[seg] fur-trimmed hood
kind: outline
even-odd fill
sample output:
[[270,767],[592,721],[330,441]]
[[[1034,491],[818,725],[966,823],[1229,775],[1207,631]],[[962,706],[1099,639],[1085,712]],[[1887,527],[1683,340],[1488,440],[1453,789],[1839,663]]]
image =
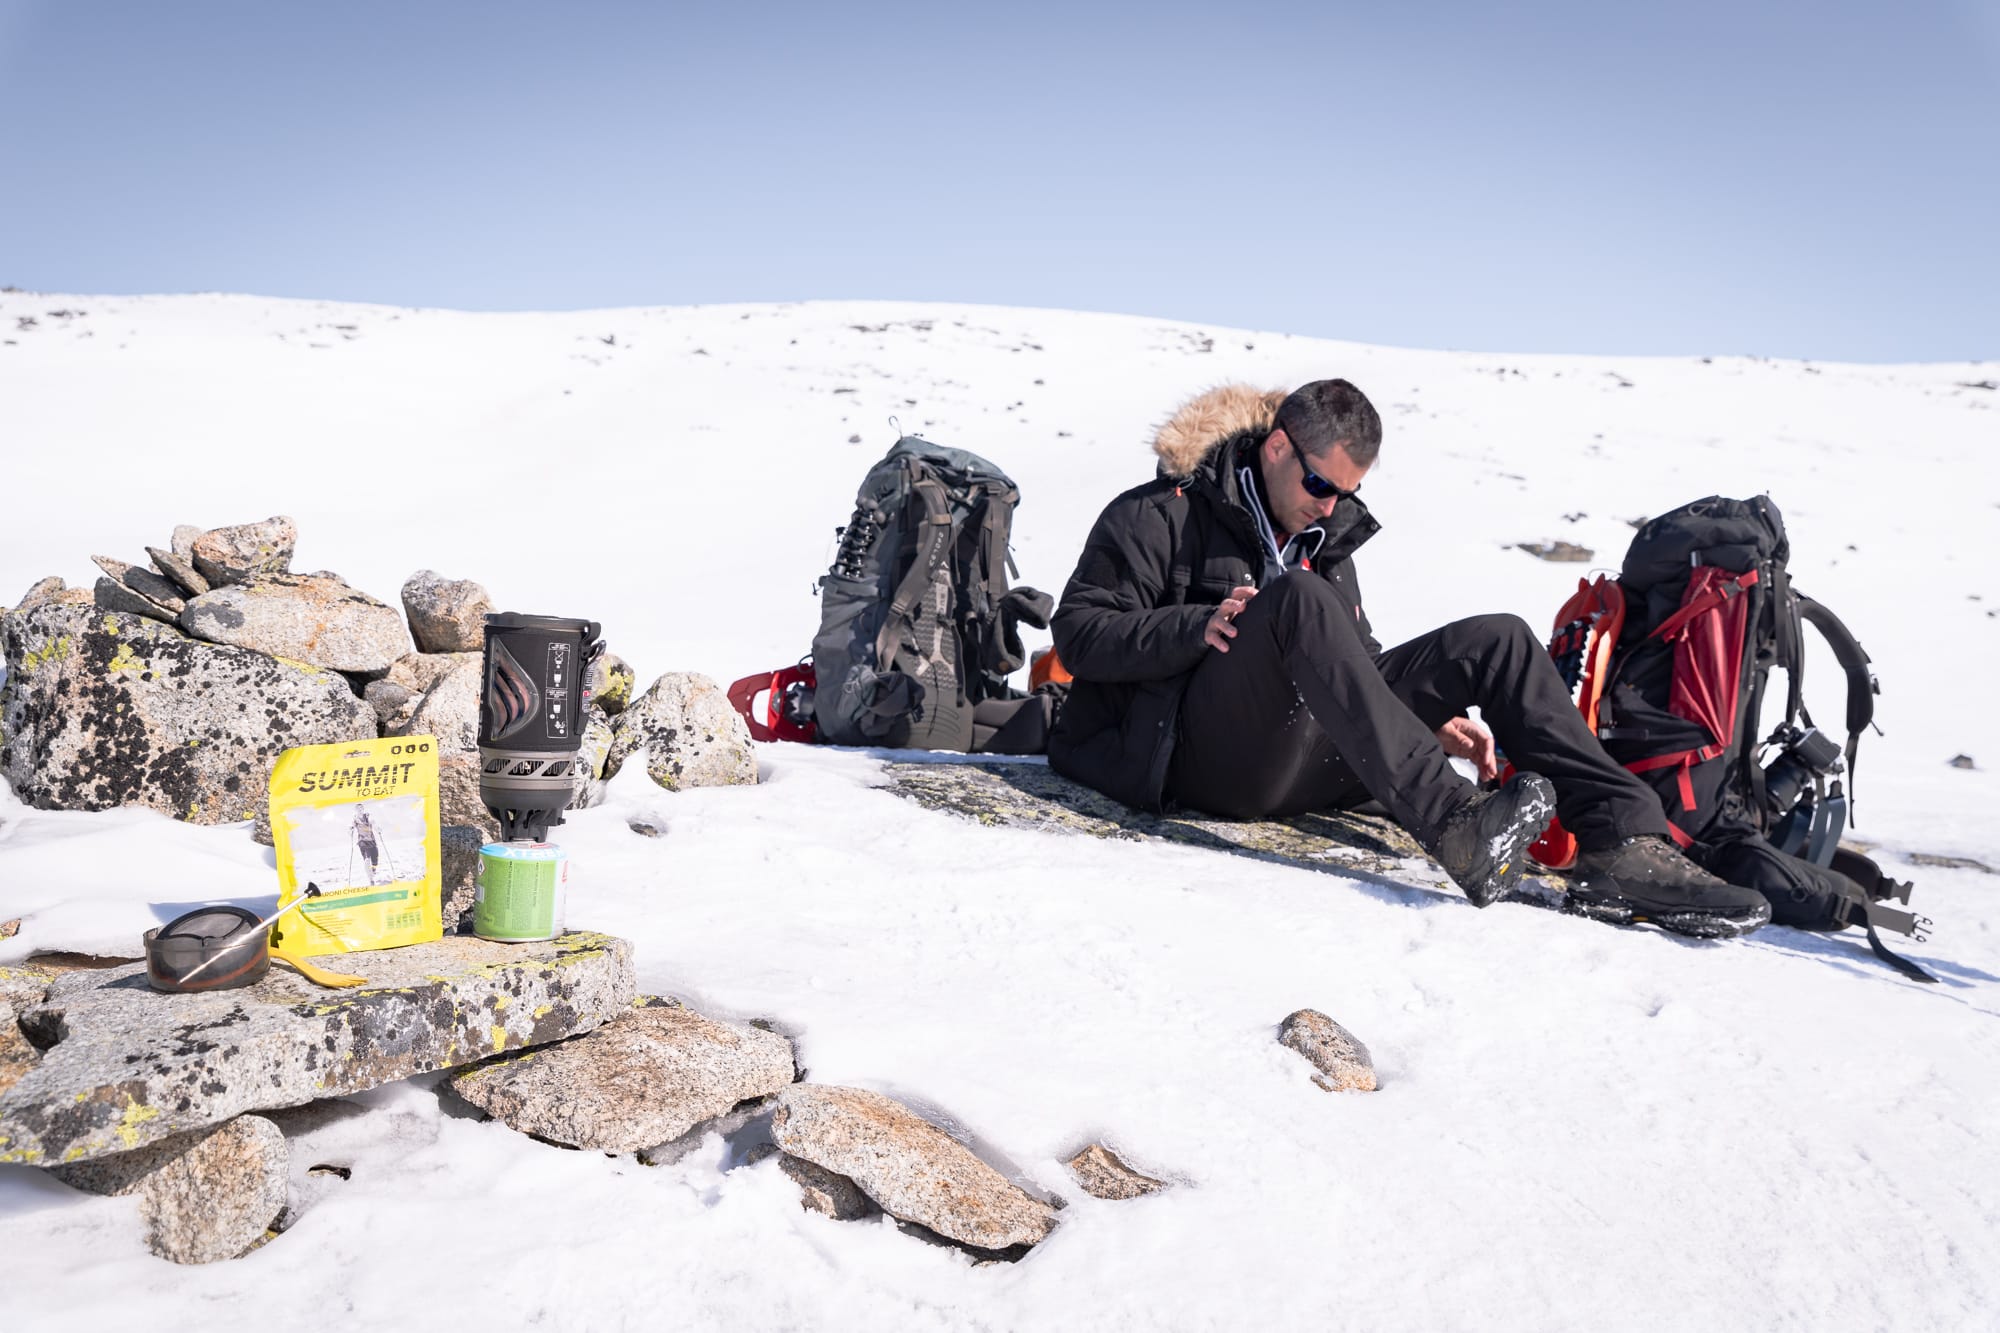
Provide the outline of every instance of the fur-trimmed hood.
[[1274,426],[1277,409],[1287,396],[1286,389],[1264,390],[1245,384],[1225,384],[1205,391],[1183,404],[1157,431],[1153,446],[1163,475],[1179,478],[1191,476],[1223,442],[1247,435],[1265,436]]

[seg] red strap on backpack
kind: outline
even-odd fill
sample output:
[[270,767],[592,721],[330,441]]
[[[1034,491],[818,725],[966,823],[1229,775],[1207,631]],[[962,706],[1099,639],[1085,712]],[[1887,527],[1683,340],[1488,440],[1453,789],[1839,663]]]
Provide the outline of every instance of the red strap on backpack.
[[[1623,590],[1615,579],[1601,574],[1593,581],[1579,580],[1576,591],[1557,612],[1548,649],[1575,695],[1576,703],[1587,724],[1595,733],[1601,701],[1608,682],[1610,661],[1622,632],[1627,612]],[[1540,863],[1560,870],[1574,864],[1578,850],[1574,837],[1556,819],[1530,848],[1530,854]]]

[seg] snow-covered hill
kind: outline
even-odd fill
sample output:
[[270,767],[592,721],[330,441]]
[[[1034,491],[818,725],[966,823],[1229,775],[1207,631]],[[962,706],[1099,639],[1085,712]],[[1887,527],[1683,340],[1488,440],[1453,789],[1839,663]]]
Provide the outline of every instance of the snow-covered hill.
[[[483,581],[506,608],[597,618],[643,680],[673,668],[726,678],[800,657],[818,619],[810,591],[862,473],[903,428],[990,455],[1022,484],[1015,545],[1024,580],[1056,591],[1101,504],[1151,474],[1150,428],[1185,396],[1218,382],[1350,377],[1382,407],[1389,433],[1368,496],[1385,529],[1361,556],[1371,615],[1387,642],[1469,612],[1509,609],[1544,624],[1586,566],[1543,564],[1511,544],[1561,538],[1615,567],[1636,519],[1704,494],[1771,492],[1791,525],[1796,583],[1839,610],[1876,658],[1885,690],[1860,769],[1859,826],[1939,925],[1917,956],[1944,984],[1904,983],[1857,945],[1775,930],[1709,946],[1503,905],[1482,913],[1416,874],[1406,893],[1194,850],[974,827],[871,791],[877,762],[859,754],[767,747],[762,787],[666,796],[634,770],[559,832],[583,876],[571,920],[633,937],[644,986],[795,1029],[814,1080],[872,1085],[941,1109],[1024,1179],[1074,1200],[1055,1236],[1021,1265],[982,1268],[884,1229],[806,1216],[773,1166],[742,1167],[722,1139],[671,1168],[560,1151],[445,1113],[424,1085],[383,1088],[298,1150],[354,1165],[279,1241],[236,1263],[175,1270],[142,1253],[130,1200],[87,1198],[23,1168],[0,1168],[4,1309],[93,1321],[159,1302],[246,1324],[401,1328],[432,1312],[577,1327],[1980,1326],[1999,1304],[2000,876],[1910,863],[1913,852],[2000,864],[2000,720],[1982,697],[2000,649],[2000,364],[1880,366],[1425,352],[1069,312],[856,303],[484,315],[222,296],[74,297],[0,293],[0,601],[51,572],[88,585],[93,552],[130,559],[175,526],[294,515],[300,569],[330,568],[387,601],[417,567]],[[39,948],[132,953],[158,902],[274,894],[266,853],[241,828],[193,829],[147,813],[45,814],[0,801],[0,918],[25,917],[0,962]],[[1385,1085],[1372,1097],[1322,1094],[1270,1029],[1302,1005],[1328,1011],[1371,1043]],[[1116,1205],[1081,1197],[1057,1163],[1093,1137],[1184,1183],[1163,1197]],[[948,885],[895,883],[884,863],[960,865]],[[1838,711],[1838,674],[1820,662],[1810,696]],[[650,841],[626,829],[643,812],[669,831]]]

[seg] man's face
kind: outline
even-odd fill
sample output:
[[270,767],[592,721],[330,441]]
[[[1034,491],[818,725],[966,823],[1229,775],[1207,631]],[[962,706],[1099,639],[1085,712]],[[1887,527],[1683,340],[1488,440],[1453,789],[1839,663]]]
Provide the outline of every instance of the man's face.
[[[1306,454],[1281,430],[1272,430],[1263,447],[1263,472],[1274,521],[1287,532],[1295,533],[1332,514],[1342,496],[1337,492],[1357,492],[1369,468],[1351,460],[1343,444],[1338,443],[1317,454]],[[1331,486],[1337,493],[1314,495],[1314,490],[1325,492]]]

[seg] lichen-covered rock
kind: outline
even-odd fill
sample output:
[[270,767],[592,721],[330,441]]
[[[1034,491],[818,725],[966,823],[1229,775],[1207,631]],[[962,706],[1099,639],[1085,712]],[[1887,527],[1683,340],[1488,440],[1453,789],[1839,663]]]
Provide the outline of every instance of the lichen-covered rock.
[[1102,1144],[1091,1144],[1066,1161],[1065,1165],[1085,1192],[1099,1199],[1121,1201],[1161,1192],[1169,1187],[1167,1183],[1139,1172]]
[[1342,1026],[1324,1014],[1310,1009],[1302,1009],[1287,1016],[1279,1028],[1279,1042],[1307,1058],[1321,1072],[1314,1076],[1314,1083],[1330,1091],[1373,1091],[1377,1089],[1377,1080],[1368,1048]]
[[774,1138],[783,1151],[851,1179],[888,1213],[978,1249],[999,1250],[1041,1242],[1055,1226],[1056,1210],[1017,1187],[940,1128],[890,1098],[861,1089],[795,1084],[780,1092],[772,1126]]
[[779,1169],[800,1186],[800,1202],[802,1207],[838,1220],[860,1220],[879,1215],[882,1209],[853,1180],[802,1158],[780,1152]]
[[331,670],[374,674],[386,671],[411,648],[401,616],[392,608],[328,575],[275,574],[220,587],[188,601],[179,619],[181,627],[196,638],[245,648]]
[[51,1169],[50,1173],[75,1188],[103,1195],[139,1194],[148,1248],[156,1255],[186,1265],[237,1258],[261,1239],[286,1206],[290,1154],[282,1131],[269,1119],[249,1114],[212,1127],[179,1134],[141,1149]]
[[614,715],[622,712],[629,706],[636,688],[636,673],[626,662],[615,654],[605,652],[592,662],[587,672],[586,684],[592,704],[606,713]]
[[0,1100],[0,1162],[62,1165],[136,1148],[252,1110],[300,1105],[580,1034],[627,1010],[635,994],[629,943],[614,937],[575,931],[546,943],[498,944],[463,935],[395,949],[324,956],[321,965],[367,979],[359,988],[324,990],[282,965],[249,987],[192,994],[165,994],[146,985],[143,963],[60,974],[43,1000],[21,1012],[28,1030],[63,1034]]
[[128,805],[146,806],[194,823],[218,823],[250,818],[266,797],[272,764],[288,746],[374,737],[376,719],[339,676],[247,650],[199,642],[156,620],[97,610],[56,599],[4,616],[8,676],[0,692],[0,771],[23,801],[42,809],[99,810]]
[[791,1084],[794,1071],[791,1043],[773,1032],[719,1022],[677,1005],[644,1002],[585,1036],[466,1071],[451,1080],[455,1093],[517,1130],[574,1147],[629,1153],[676,1139],[701,1122],[723,1114],[739,1102],[768,1095]]
[[102,556],[93,556],[92,560],[104,573],[164,612],[170,620],[183,609],[185,604],[180,589],[165,577],[149,569]]
[[695,673],[669,673],[662,676],[614,721],[614,740],[606,757],[604,777],[613,776],[628,758],[643,751],[649,777],[671,792],[694,787],[754,784],[757,780],[756,764],[748,727],[713,680]]
[[430,570],[420,570],[403,585],[401,595],[412,636],[420,653],[480,652],[484,642],[484,617],[496,610],[485,588],[470,580],[449,580]]
[[[55,973],[42,967],[32,966],[0,966],[0,1004],[9,1005],[18,1012],[40,1002],[55,979]],[[0,932],[1,937],[13,932]]]
[[[214,587],[236,584],[287,572],[296,543],[296,529],[290,517],[276,516],[260,522],[234,525],[207,531],[189,543],[188,555],[196,570]],[[176,529],[173,547],[179,552],[182,530]]]
[[615,739],[612,723],[606,715],[594,709],[588,711],[582,734],[571,808],[580,809],[592,808],[603,801],[606,788],[605,772],[611,747]]
[[0,1097],[4,1094],[39,1062],[40,1053],[20,1030],[14,1008],[10,1003],[0,1000]]
[[149,546],[144,548],[156,569],[179,589],[183,598],[200,595],[211,590],[211,585],[194,567],[191,560],[174,551]]
[[93,603],[99,610],[142,616],[169,624],[177,624],[176,614],[109,577],[100,577],[96,581],[93,593]]

